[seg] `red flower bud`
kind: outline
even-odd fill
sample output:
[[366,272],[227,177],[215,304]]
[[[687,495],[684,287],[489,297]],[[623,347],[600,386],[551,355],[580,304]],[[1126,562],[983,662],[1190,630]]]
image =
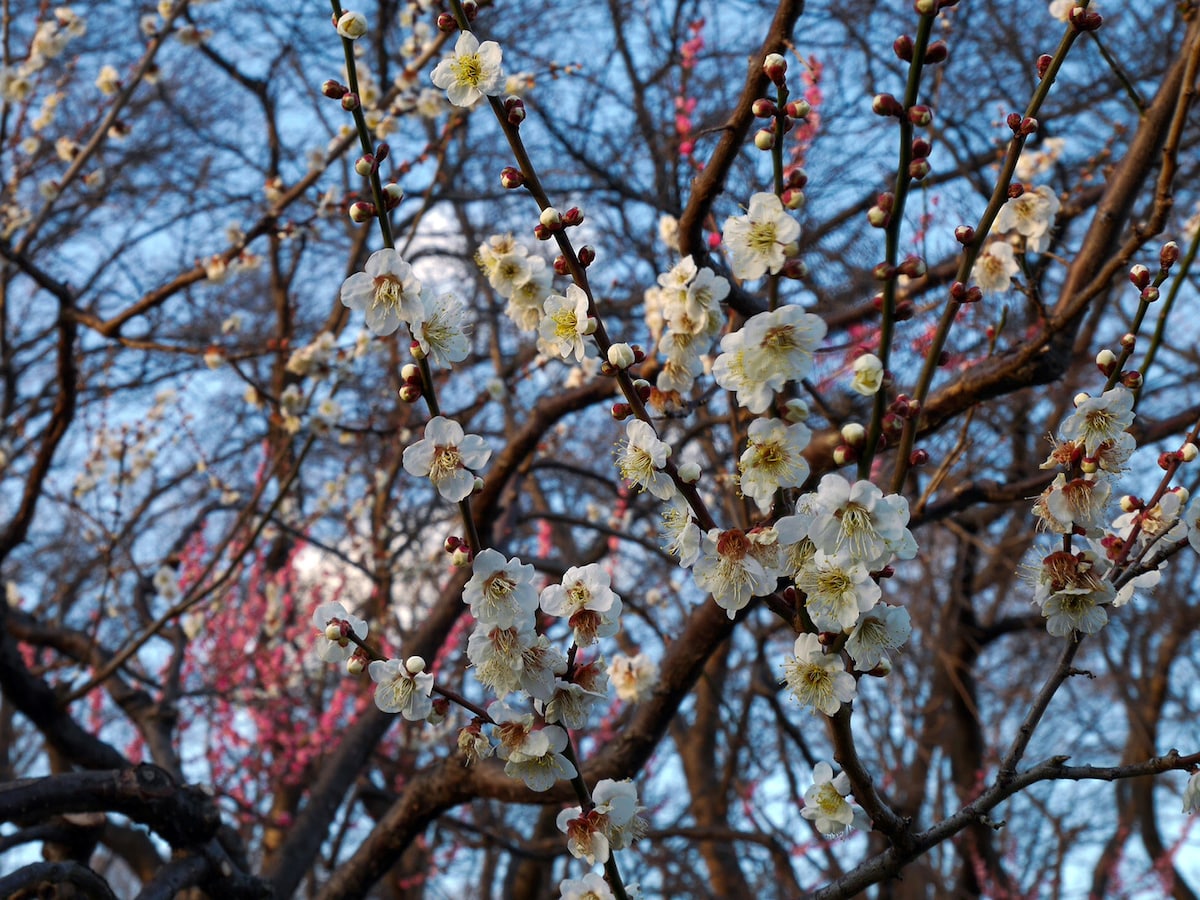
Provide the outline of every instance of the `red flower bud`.
[[931,108],[926,105],[917,105],[908,109],[907,114],[910,122],[914,125],[921,127],[925,127],[931,124],[933,117]]
[[960,225],[954,230],[955,237],[958,242],[963,245],[967,245],[973,241],[975,237],[975,232],[974,228],[968,225]]
[[525,181],[523,174],[515,167],[510,166],[504,168],[500,175],[501,183],[504,188],[509,190],[518,188],[524,185]]
[[932,65],[944,62],[948,57],[948,48],[945,42],[940,40],[929,45],[925,55],[924,63]]
[[583,245],[578,252],[578,260],[585,268],[589,266],[594,262],[596,255],[594,248],[590,245]]
[[911,62],[913,58],[913,52],[914,46],[913,39],[907,35],[901,35],[893,42],[893,49],[897,57],[904,62]]
[[1038,57],[1036,64],[1036,69],[1039,80],[1043,79],[1053,59],[1049,54],[1044,54]]
[[322,85],[321,91],[324,96],[333,99],[342,99],[349,91],[348,87],[340,83],[333,80],[327,80]]

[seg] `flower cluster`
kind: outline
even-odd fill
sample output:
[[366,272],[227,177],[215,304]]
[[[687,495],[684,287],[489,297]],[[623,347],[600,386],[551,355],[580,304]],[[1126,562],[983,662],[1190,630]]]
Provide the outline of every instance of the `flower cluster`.
[[730,288],[728,281],[707,268],[698,268],[689,254],[669,272],[659,275],[657,287],[646,291],[647,317],[657,317],[666,328],[659,342],[659,351],[664,358],[663,366],[657,377],[657,387],[663,391],[689,392],[703,369],[702,354],[706,353],[724,325],[725,319],[720,305],[729,294]]
[[578,806],[565,809],[557,816],[557,826],[568,838],[568,850],[575,858],[584,860],[590,865],[608,862],[611,850],[618,850],[629,846],[645,832],[645,822],[637,814],[641,809],[637,801],[636,789],[630,780],[615,781],[610,779],[600,779],[592,793],[593,808],[586,812]]
[[544,313],[545,302],[550,295],[553,272],[543,258],[529,255],[528,250],[510,234],[493,236],[478,248],[475,255],[476,262],[494,290],[507,300],[506,313],[521,331],[537,331]]
[[755,413],[765,412],[778,392],[789,382],[798,381],[808,375],[812,368],[814,351],[826,333],[826,324],[818,316],[804,312],[799,306],[789,305],[753,316],[738,330],[725,335],[721,341],[721,353],[713,365],[713,377],[722,388],[736,392],[738,404]]

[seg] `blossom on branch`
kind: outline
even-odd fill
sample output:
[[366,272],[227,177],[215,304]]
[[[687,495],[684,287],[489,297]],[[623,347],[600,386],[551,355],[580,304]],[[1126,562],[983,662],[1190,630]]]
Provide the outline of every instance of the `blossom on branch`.
[[366,326],[377,335],[389,335],[396,331],[402,322],[410,323],[424,315],[421,300],[421,283],[414,275],[411,267],[395,249],[385,248],[374,252],[366,263],[364,272],[356,273],[347,278],[341,287],[340,298],[343,305],[352,310],[366,310]]
[[626,440],[618,445],[617,466],[622,477],[632,484],[662,500],[669,500],[676,494],[676,487],[673,480],[663,469],[671,452],[670,446],[660,440],[651,425],[641,419],[631,419],[626,426]]
[[431,696],[434,680],[432,675],[424,672],[425,662],[419,657],[414,656],[403,662],[396,659],[372,661],[368,667],[369,676],[377,685],[374,696],[375,705],[383,712],[399,713],[406,719],[413,721],[425,719],[433,709]]
[[423,440],[406,448],[403,454],[403,465],[410,474],[422,477],[428,476],[443,498],[456,502],[464,499],[474,490],[475,476],[472,470],[485,465],[492,452],[483,438],[477,435],[467,435],[456,421],[436,415],[427,423]]
[[806,633],[798,636],[794,644],[793,656],[788,658],[784,665],[784,677],[788,688],[799,703],[830,716],[836,714],[843,703],[851,702],[856,694],[857,685],[853,676],[846,672],[842,657],[835,653],[826,654],[817,634]]
[[785,210],[779,197],[773,193],[761,192],[751,196],[746,216],[730,216],[724,223],[722,238],[729,252],[731,269],[735,276],[744,280],[754,280],[768,273],[778,273],[794,250],[801,231],[799,223]]
[[502,50],[495,41],[480,42],[471,32],[464,31],[458,36],[453,55],[440,61],[431,75],[432,83],[445,90],[451,103],[460,107],[471,107],[484,96],[494,96],[502,93],[505,81],[502,69]]
[[316,655],[322,662],[340,662],[349,659],[355,649],[355,645],[350,639],[351,633],[360,640],[364,640],[368,632],[368,622],[349,614],[340,602],[328,602],[318,606],[313,615],[312,622],[321,635],[315,648]]
[[804,794],[804,804],[801,813],[804,818],[814,822],[816,829],[823,835],[839,835],[855,825],[855,811],[846,798],[852,793],[848,775],[843,772],[834,777],[832,766],[826,762],[818,762],[813,770],[814,783]]

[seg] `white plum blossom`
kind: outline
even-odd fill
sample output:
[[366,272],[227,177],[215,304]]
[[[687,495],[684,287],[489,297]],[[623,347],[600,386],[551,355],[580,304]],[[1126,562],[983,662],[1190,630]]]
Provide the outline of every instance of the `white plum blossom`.
[[473,470],[485,465],[492,452],[483,438],[473,434],[467,435],[456,421],[436,415],[427,423],[422,440],[406,448],[403,454],[403,466],[411,474],[421,477],[428,476],[443,498],[456,502],[464,499],[474,490],[475,478]]
[[1004,239],[990,242],[979,255],[972,269],[971,278],[984,294],[1006,293],[1011,287],[1012,278],[1020,272],[1020,264],[1016,261],[1011,244]]
[[1200,810],[1200,769],[1191,774],[1183,792],[1182,804],[1182,812],[1185,814],[1191,814]]
[[773,274],[779,272],[800,235],[800,225],[784,208],[779,197],[773,193],[761,192],[751,196],[746,216],[730,216],[724,223],[722,238],[730,254],[731,270],[736,277],[745,280],[755,280],[769,272]]
[[884,378],[884,370],[882,362],[875,354],[866,353],[857,357],[852,364],[853,377],[850,386],[853,391],[863,396],[874,396],[881,388]]
[[801,813],[804,818],[814,822],[816,828],[822,835],[839,835],[854,825],[855,813],[847,798],[851,792],[849,779],[845,771],[834,777],[832,766],[826,762],[819,762],[813,769],[814,784],[804,793],[804,806]]
[[1097,476],[1076,478],[1068,482],[1065,474],[1060,472],[1034,503],[1033,512],[1047,530],[1061,534],[1070,533],[1074,526],[1079,526],[1090,532],[1094,532],[1101,521],[1111,493],[1111,485],[1107,478]]
[[1064,440],[1082,442],[1085,456],[1094,457],[1102,444],[1108,441],[1118,441],[1134,420],[1133,404],[1135,395],[1121,385],[1106,391],[1099,397],[1080,395],[1074,411],[1060,426],[1060,435]]
[[744,369],[747,377],[768,382],[776,392],[788,381],[799,381],[811,372],[814,353],[828,330],[824,320],[796,305],[786,305],[774,310],[754,315],[745,322],[742,329],[745,335],[745,350]]
[[458,36],[453,55],[440,61],[433,71],[431,78],[434,85],[447,91],[449,102],[460,107],[471,107],[484,96],[494,96],[503,92],[505,80],[502,68],[502,50],[495,41],[480,42],[471,32],[465,31]]
[[593,711],[607,700],[609,680],[602,659],[598,658],[580,666],[578,660],[570,673],[571,681],[556,677],[553,696],[544,704],[544,719],[551,724],[560,724],[569,729],[580,729],[585,728]]
[[846,553],[851,559],[862,563],[872,570],[882,568],[894,553],[903,550],[902,556],[915,548],[907,528],[908,516],[907,501],[900,495],[884,496],[880,489],[869,481],[859,480],[852,485],[844,478],[834,472],[822,477],[815,499],[817,516],[809,528],[809,536],[817,548],[831,555]]
[[421,313],[412,324],[412,334],[424,354],[436,365],[448,369],[452,363],[461,361],[468,356],[470,344],[467,334],[466,312],[461,300],[451,293],[445,293],[435,296],[424,290],[421,296]]
[[354,11],[346,11],[337,20],[336,27],[337,33],[342,37],[349,40],[355,40],[368,32],[368,23],[366,17],[361,13]]
[[1112,585],[1104,576],[1104,570],[1099,556],[1091,550],[1083,550],[1076,553],[1060,550],[1046,555],[1033,572],[1035,587],[1034,602],[1040,606],[1050,634],[1064,638],[1075,631],[1087,634],[1097,633],[1107,622],[1107,613],[1102,606],[1115,599],[1115,591]]
[[880,604],[860,618],[844,647],[853,660],[856,668],[861,671],[871,671],[892,651],[900,648],[907,640],[911,633],[911,619],[907,609]]
[[781,488],[800,487],[809,476],[809,465],[802,452],[811,439],[811,431],[803,424],[787,425],[780,419],[758,418],[750,424],[747,434],[747,447],[738,462],[740,488],[743,494],[753,499],[762,513],[770,511],[775,492]]
[[671,540],[663,547],[669,553],[677,557],[682,568],[690,568],[699,558],[703,533],[692,517],[691,507],[682,497],[676,494],[664,506],[661,514],[664,536]]
[[534,586],[535,570],[532,564],[523,564],[519,558],[508,559],[501,553],[491,548],[485,548],[478,553],[473,562],[473,575],[464,588],[463,599],[470,607],[473,615],[481,623],[502,628],[510,628],[517,623],[532,622],[538,606],[538,595]]
[[753,540],[739,528],[724,531],[714,528],[703,537],[701,555],[693,570],[696,583],[700,588],[712,594],[717,605],[726,610],[730,618],[747,605],[752,597],[765,595],[775,589],[777,579],[774,573],[767,570],[753,553]]
[[349,659],[356,647],[348,637],[352,634],[360,640],[366,639],[368,631],[368,622],[349,614],[340,602],[328,602],[318,606],[313,615],[312,622],[321,634],[315,649],[317,657],[324,662],[340,662]]
[[617,456],[617,466],[622,477],[632,484],[662,500],[668,500],[677,493],[673,479],[662,469],[671,453],[671,447],[658,438],[652,426],[641,419],[631,419],[626,426],[626,440],[620,444]]
[[784,664],[784,675],[787,686],[798,703],[830,716],[836,714],[843,703],[850,702],[855,697],[857,685],[853,676],[846,672],[841,656],[835,653],[826,654],[817,635],[806,633],[798,636],[794,644],[793,653]]
[[746,332],[742,329],[725,335],[720,342],[721,353],[713,364],[712,375],[717,384],[726,390],[735,392],[738,405],[756,414],[764,413],[770,405],[775,391],[771,381],[752,378],[746,373]]
[[1184,513],[1183,520],[1187,528],[1187,539],[1193,550],[1200,554],[1200,492],[1192,498]]
[[581,879],[564,879],[560,884],[560,900],[615,900],[615,895],[602,875],[593,872],[587,874]]
[[642,651],[633,656],[618,653],[613,656],[608,668],[608,675],[618,698],[626,702],[638,702],[648,698],[658,680],[659,670],[653,659]]
[[499,741],[497,756],[506,761],[505,774],[523,780],[530,789],[538,792],[549,790],[557,781],[575,778],[577,771],[561,752],[567,747],[568,735],[560,726],[549,725],[535,729],[532,715],[518,713],[502,702],[494,702],[487,709],[496,727],[496,735]]
[[568,670],[566,658],[550,644],[546,637],[535,632],[533,619],[529,618],[506,628],[479,623],[468,640],[467,652],[468,658],[476,668],[476,679],[501,697],[518,690],[524,690],[536,699],[548,702],[554,696],[556,679]]
[[1046,249],[1049,243],[1050,231],[1061,205],[1056,193],[1044,184],[1032,191],[1025,191],[1018,197],[1008,200],[997,214],[993,228],[998,233],[1016,231],[1026,238],[1026,247],[1030,252],[1039,253]]
[[594,563],[581,567],[570,567],[564,574],[560,585],[550,584],[541,591],[540,608],[548,615],[566,618],[573,631],[576,644],[581,647],[594,644],[598,638],[612,636],[619,629],[620,599],[611,588],[611,576],[600,565]]
[[597,353],[595,341],[585,339],[594,331],[594,321],[588,317],[588,299],[586,293],[575,284],[567,286],[566,296],[551,294],[545,298],[542,317],[538,326],[539,334],[538,347],[544,353],[564,359],[574,358],[580,362]]
[[863,613],[867,612],[879,601],[882,592],[878,584],[871,579],[866,566],[862,563],[840,555],[831,556],[817,549],[810,562],[796,574],[796,588],[806,594],[805,606],[816,627],[823,632],[850,631]]
[[415,721],[425,719],[433,709],[431,696],[434,680],[432,675],[424,672],[425,664],[423,659],[414,656],[403,662],[396,659],[372,661],[368,667],[369,676],[377,685],[374,696],[375,705],[383,712],[400,713],[406,720]]
[[365,271],[353,274],[342,285],[340,295],[342,304],[352,310],[366,310],[366,326],[376,335],[389,335],[396,331],[402,322],[410,323],[423,314],[421,303],[421,282],[414,276],[412,268],[394,249],[385,248],[372,253],[365,266]]

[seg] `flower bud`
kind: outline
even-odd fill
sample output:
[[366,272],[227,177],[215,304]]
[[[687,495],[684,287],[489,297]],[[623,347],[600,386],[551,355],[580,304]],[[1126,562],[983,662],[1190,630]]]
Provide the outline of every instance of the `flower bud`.
[[1099,471],[1099,460],[1094,457],[1084,457],[1080,462],[1080,469],[1083,474],[1093,474]]
[[450,535],[445,540],[443,546],[444,551],[448,553],[453,553],[459,547],[463,545],[463,540],[459,537],[455,535]]
[[632,347],[626,343],[614,343],[609,348],[607,354],[607,359],[610,364],[616,368],[623,370],[634,364],[635,358]]
[[1026,117],[1022,119],[1018,130],[1020,135],[1027,137],[1036,133],[1039,128],[1039,124],[1036,118],[1030,117]]
[[1036,70],[1039,80],[1043,79],[1053,59],[1049,54],[1043,54],[1036,60]]
[[537,240],[545,241],[551,239],[554,233],[554,230],[539,223],[539,224],[534,227],[533,232],[534,235]]
[[785,404],[782,418],[790,424],[795,424],[806,421],[809,416],[809,408],[807,404],[804,400],[796,398],[788,400]]
[[357,159],[354,166],[355,172],[359,175],[365,177],[369,176],[375,169],[376,164],[375,159],[371,154],[365,154]]
[[806,171],[801,167],[795,167],[788,171],[785,178],[785,186],[789,188],[802,189],[807,185],[808,179]]
[[801,99],[789,101],[785,107],[786,115],[794,119],[806,119],[811,111],[811,106],[808,101]]
[[837,466],[844,466],[856,462],[858,458],[858,454],[856,450],[848,445],[843,444],[836,446],[833,452],[833,460]]
[[926,64],[932,65],[944,62],[948,57],[948,49],[947,44],[943,41],[939,40],[929,45],[926,51],[924,60]]
[[555,273],[561,276],[566,276],[570,274],[570,269],[569,264],[565,256],[560,253],[553,262],[553,266]]
[[540,223],[547,228],[556,228],[562,224],[562,217],[558,210],[553,207],[548,207],[541,211],[539,219]]
[[1143,384],[1143,379],[1141,373],[1136,370],[1122,372],[1121,381],[1122,385],[1128,389],[1136,391],[1141,389]]
[[585,319],[584,326],[581,332],[586,335],[591,335],[595,333],[598,327],[598,322],[596,318],[590,316]]
[[326,80],[322,85],[321,90],[322,94],[331,99],[340,99],[349,93],[349,88],[339,82],[332,80]]
[[356,201],[350,205],[348,213],[351,220],[356,223],[361,224],[374,218],[377,213],[375,205],[367,201]]
[[337,21],[336,30],[341,37],[350,40],[354,40],[364,35],[368,29],[367,19],[362,13],[347,11],[342,14]]
[[1158,466],[1165,471],[1170,470],[1177,461],[1177,457],[1175,452],[1166,451],[1160,454],[1158,458]]
[[1140,299],[1145,303],[1152,303],[1157,301],[1160,296],[1160,292],[1158,288],[1153,286],[1149,286],[1142,290]]
[[775,133],[773,129],[760,129],[755,133],[754,140],[755,146],[762,151],[767,151],[773,149],[775,142]]
[[786,59],[780,54],[776,53],[770,53],[764,58],[763,67],[763,71],[771,81],[777,85],[782,85],[786,80],[787,63]]
[[914,46],[913,39],[907,35],[901,35],[893,42],[893,49],[897,57],[904,62],[911,62],[913,58]]
[[595,249],[590,245],[583,245],[579,250],[577,256],[579,261],[585,268],[589,266],[595,261],[596,255]]
[[910,162],[908,171],[911,179],[918,181],[922,180],[930,174],[931,170],[931,165],[927,159],[921,158]]
[[895,271],[895,267],[886,261],[878,263],[873,269],[872,274],[875,280],[880,281],[886,281],[894,277]]
[[611,409],[611,414],[616,421],[621,421],[631,416],[632,410],[629,404],[625,402],[614,403]]
[[917,138],[912,142],[911,153],[914,159],[920,159],[928,157],[931,152],[931,145],[929,141],[923,138]]
[[1019,134],[1022,118],[1019,113],[1014,112],[1007,115],[1006,121],[1007,125],[1014,134],[1014,135]]
[[886,117],[898,117],[903,115],[904,111],[903,107],[893,95],[886,93],[876,94],[872,102],[872,109],[875,114]]
[[909,465],[912,467],[918,467],[926,465],[929,460],[929,454],[924,448],[918,448],[911,453],[909,459]]
[[908,109],[907,114],[910,122],[914,125],[920,127],[925,127],[931,124],[933,119],[932,111],[930,107],[926,105],[916,105]]
[[394,208],[404,199],[404,192],[400,185],[391,182],[383,186],[383,193],[388,203],[389,209]]
[[897,302],[893,311],[893,317],[895,321],[906,321],[912,318],[915,314],[915,306],[912,301],[905,299]]
[[1195,460],[1200,451],[1194,443],[1189,442],[1184,444],[1179,452],[1181,460],[1189,463]]
[[[643,401],[647,401],[651,395],[653,387],[649,382],[641,378],[633,380],[633,386],[639,397]],[[667,456],[671,455],[669,446],[667,449]]]
[[925,262],[921,257],[914,255],[908,255],[897,269],[898,274],[913,278],[920,277],[926,274],[927,270],[927,266]]
[[339,621],[332,621],[327,624],[324,635],[327,640],[335,642],[341,641],[344,637],[341,625]]
[[418,360],[422,360],[426,358],[426,353],[424,349],[418,341],[414,340],[410,344],[410,352],[413,357]]
[[1071,9],[1068,20],[1073,27],[1082,32],[1094,31],[1099,29],[1103,23],[1103,19],[1100,15],[1082,7],[1076,6]]
[[413,655],[405,660],[404,666],[409,674],[414,675],[422,673],[426,667],[426,662],[421,656]]
[[351,92],[346,92],[341,98],[341,105],[344,110],[349,111],[353,111],[359,107],[360,103],[358,94]]
[[1073,405],[1077,408],[1089,399],[1090,399],[1090,395],[1086,392],[1078,392],[1073,399]]
[[1169,270],[1173,264],[1177,261],[1180,255],[1180,250],[1178,245],[1175,241],[1171,241],[1164,244],[1160,252],[1160,267],[1164,270]]
[[458,31],[458,24],[453,15],[446,13],[440,13],[437,18],[437,27],[440,32],[447,33],[453,33]]
[[519,127],[526,117],[526,112],[524,102],[518,97],[513,96],[506,99],[504,105],[507,122],[514,127]]
[[865,443],[866,437],[866,430],[860,423],[846,423],[840,430],[840,434],[844,443],[852,447],[860,447]]
[[516,189],[524,185],[525,181],[523,174],[515,167],[510,166],[503,169],[500,176],[502,187],[508,190]]
[[678,471],[679,479],[685,483],[692,484],[696,483],[699,479],[701,474],[700,466],[694,462],[689,462],[679,466]]
[[972,242],[975,237],[975,229],[968,225],[960,225],[955,230],[954,234],[957,241],[962,245],[966,245]]
[[366,660],[356,652],[347,661],[346,665],[347,673],[353,676],[357,676],[362,674],[366,667]]
[[919,15],[926,16],[934,16],[938,10],[938,0],[915,0],[913,5],[914,9]]
[[890,659],[886,656],[882,656],[876,666],[866,673],[868,675],[872,677],[883,678],[891,674],[893,670],[893,665]]
[[1123,512],[1128,513],[1134,512],[1140,510],[1143,506],[1142,501],[1134,495],[1125,495],[1120,498],[1119,505]]
[[891,217],[889,213],[878,206],[873,206],[868,210],[867,217],[869,223],[872,227],[879,228],[886,228],[890,222]]
[[760,98],[755,100],[752,106],[752,112],[755,117],[762,118],[770,118],[775,116],[777,112],[777,108],[775,104],[767,98]]
[[1132,333],[1127,333],[1122,336],[1120,343],[1123,349],[1133,350],[1136,345],[1136,335]]
[[469,22],[473,22],[478,12],[478,5],[476,0],[463,0],[462,7],[464,13]]
[[399,390],[398,394],[400,399],[404,402],[409,403],[413,403],[420,399],[422,395],[422,391],[419,385],[409,383],[402,386]]
[[584,212],[578,207],[571,207],[562,215],[562,223],[564,227],[575,227],[581,224],[584,220]]
[[408,363],[403,366],[401,370],[401,376],[404,382],[420,384],[422,380],[420,369],[418,366],[412,363]]
[[451,562],[454,567],[459,568],[464,568],[471,564],[472,555],[468,547],[464,545],[456,549],[451,556]]
[[1117,361],[1117,357],[1110,349],[1106,348],[1100,351],[1095,358],[1095,362],[1100,372],[1107,377],[1114,371]]

